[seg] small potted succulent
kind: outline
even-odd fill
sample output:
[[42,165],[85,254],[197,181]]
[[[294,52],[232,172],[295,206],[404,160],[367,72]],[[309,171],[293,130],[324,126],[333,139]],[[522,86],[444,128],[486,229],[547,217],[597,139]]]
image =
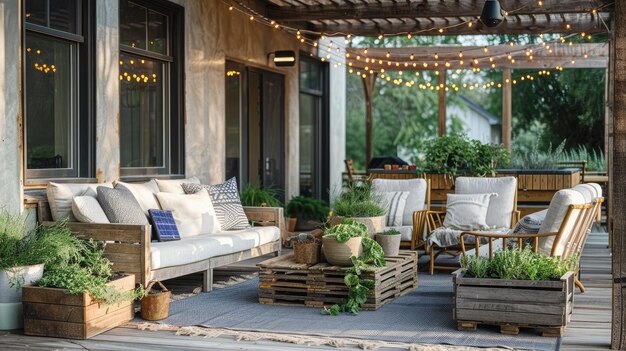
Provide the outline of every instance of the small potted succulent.
[[375,239],[379,244],[382,248],[386,257],[391,256],[398,256],[401,240],[401,234],[399,230],[393,229],[389,229],[379,233],[377,233]]
[[319,240],[313,235],[309,233],[300,233],[291,237],[289,240],[293,247],[294,253],[294,259],[296,263],[310,264],[311,265],[319,263],[320,259],[320,252],[321,244]]

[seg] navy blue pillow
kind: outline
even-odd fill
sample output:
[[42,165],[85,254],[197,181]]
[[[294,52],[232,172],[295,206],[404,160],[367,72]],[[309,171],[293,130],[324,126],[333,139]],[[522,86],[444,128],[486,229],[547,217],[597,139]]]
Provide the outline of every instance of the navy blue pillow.
[[165,210],[149,209],[150,221],[153,227],[153,240],[164,241],[169,241],[180,240],[180,236],[174,219],[171,211]]

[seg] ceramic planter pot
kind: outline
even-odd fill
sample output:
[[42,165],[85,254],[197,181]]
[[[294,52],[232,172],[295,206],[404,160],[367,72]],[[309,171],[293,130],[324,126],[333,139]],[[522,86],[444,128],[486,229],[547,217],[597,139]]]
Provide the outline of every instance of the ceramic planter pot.
[[399,254],[399,250],[401,241],[401,234],[388,235],[380,234],[376,234],[376,240],[382,248],[385,256],[396,256]]
[[362,238],[360,237],[351,238],[347,242],[343,243],[338,242],[334,237],[323,237],[322,240],[323,244],[322,249],[325,257],[328,263],[338,266],[352,266],[351,256],[360,256],[362,253]]
[[22,288],[11,287],[11,282],[15,281],[19,282],[22,286],[27,286],[38,280],[42,277],[44,269],[44,264],[38,264],[36,265],[15,267],[6,271],[0,271],[0,330],[8,330],[19,329],[23,327],[22,308]]
[[287,220],[287,230],[290,232],[295,232],[297,223],[297,217],[288,217]]
[[[362,223],[366,225],[368,229],[368,234],[370,238],[373,238],[375,234],[381,232],[385,226],[386,216],[379,216],[377,217],[351,217],[351,219],[357,222]],[[340,224],[345,217],[337,216],[333,218],[331,223],[334,225]]]

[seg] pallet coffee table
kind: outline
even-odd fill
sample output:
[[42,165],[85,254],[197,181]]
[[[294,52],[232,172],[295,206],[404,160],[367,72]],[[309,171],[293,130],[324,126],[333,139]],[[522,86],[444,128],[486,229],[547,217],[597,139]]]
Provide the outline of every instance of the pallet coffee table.
[[[293,253],[266,260],[256,265],[260,268],[259,277],[259,302],[263,304],[316,307],[331,306],[342,302],[348,296],[348,288],[344,283],[344,275],[347,268],[335,266],[325,263],[311,265],[295,263]],[[383,267],[375,267],[362,274],[363,279],[372,279],[375,284],[366,303],[361,306],[363,310],[375,310],[401,296],[413,291],[417,286],[417,253],[413,251],[400,251],[398,256],[386,257],[387,265]]]

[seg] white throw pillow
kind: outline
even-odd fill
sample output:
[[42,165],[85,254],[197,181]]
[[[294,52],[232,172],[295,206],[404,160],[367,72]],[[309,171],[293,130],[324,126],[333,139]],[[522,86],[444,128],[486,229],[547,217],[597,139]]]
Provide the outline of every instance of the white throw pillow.
[[386,213],[386,226],[402,226],[403,219],[403,215],[409,192],[402,192],[398,191],[396,192],[384,192],[378,193],[381,195],[382,199],[381,199],[385,207]]
[[151,209],[161,209],[158,201],[155,195],[159,192],[159,187],[154,179],[144,183],[127,183],[119,181],[115,183],[115,188],[123,188],[131,192],[139,204],[147,217],[149,215],[148,210]]
[[96,188],[99,186],[103,186],[112,188],[112,183],[104,183],[100,184],[92,183],[61,183],[49,182],[47,189],[47,196],[53,220],[55,221],[59,221],[69,217],[69,221],[76,221],[76,219],[72,212],[72,199],[76,196],[90,196],[95,198],[97,194]]
[[209,195],[207,191],[202,191],[196,194],[185,195],[163,192],[156,194],[162,209],[172,211],[173,216],[180,234],[181,238],[190,237],[202,234],[216,233],[222,231],[216,215]]
[[426,204],[427,182],[425,179],[417,178],[415,179],[372,179],[372,189],[377,192],[388,192],[407,191],[409,192],[404,209],[402,223],[403,226],[413,226],[413,212],[426,209]]
[[[585,198],[580,192],[570,189],[564,189],[556,192],[551,201],[544,220],[539,230],[540,233],[558,232],[562,224],[570,205],[576,204],[580,205],[585,204]],[[547,255],[551,254],[552,247],[556,236],[540,237],[538,249],[540,253]]]
[[196,177],[190,177],[192,178],[181,179],[163,180],[159,179],[155,179],[156,182],[160,191],[161,192],[181,194],[185,194],[185,193],[182,187],[182,183],[189,183],[200,184],[200,180]]
[[513,210],[514,210],[517,191],[517,179],[513,177],[481,178],[477,177],[458,177],[455,182],[455,194],[478,194],[495,193],[499,195],[491,199],[487,213],[486,222],[490,227],[505,228],[511,228]]
[[77,196],[72,199],[72,212],[75,217],[79,222],[88,223],[110,223],[107,217],[98,201],[95,197],[89,196]]
[[494,193],[488,193],[484,194],[447,194],[446,213],[443,226],[450,229],[470,231],[481,230],[486,230],[490,228],[486,221],[487,213],[489,206],[490,200],[498,195]]

